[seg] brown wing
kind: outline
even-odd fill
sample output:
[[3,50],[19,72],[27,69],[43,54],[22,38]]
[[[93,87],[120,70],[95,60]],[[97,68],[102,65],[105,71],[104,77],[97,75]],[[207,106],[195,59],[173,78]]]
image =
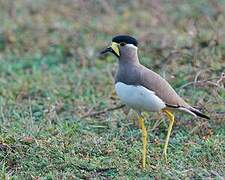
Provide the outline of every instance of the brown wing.
[[192,107],[185,102],[175,91],[166,80],[156,73],[148,69],[140,64],[127,64],[123,65],[123,64],[119,66],[119,69],[116,76],[116,82],[122,82],[126,84],[133,85],[140,85],[145,87],[150,90],[154,91],[157,96],[164,101],[167,106],[167,107],[172,108],[178,109],[186,112],[195,116],[199,116],[204,118],[209,119],[209,117],[205,115],[198,110]]
[[155,92],[157,96],[163,100],[168,106],[181,106],[187,108],[191,107],[175,92],[175,91],[166,80],[156,73],[150,70],[143,66],[141,66],[142,70],[141,79],[141,85]]

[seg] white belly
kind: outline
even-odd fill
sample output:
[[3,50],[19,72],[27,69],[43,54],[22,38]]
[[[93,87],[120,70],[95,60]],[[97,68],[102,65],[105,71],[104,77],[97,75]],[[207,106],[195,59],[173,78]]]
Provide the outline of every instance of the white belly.
[[115,85],[115,89],[117,94],[120,98],[123,103],[132,108],[139,111],[159,111],[167,106],[165,104],[158,96],[156,96],[154,92],[149,90],[146,88],[142,86],[127,85],[127,84],[121,82],[117,82]]

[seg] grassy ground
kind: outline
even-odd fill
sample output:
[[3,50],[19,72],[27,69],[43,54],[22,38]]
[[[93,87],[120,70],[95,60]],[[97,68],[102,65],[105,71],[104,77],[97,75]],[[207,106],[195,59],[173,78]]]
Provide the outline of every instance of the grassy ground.
[[[220,179],[225,178],[225,91],[221,84],[216,84],[225,68],[225,1],[214,0],[181,2],[177,0],[169,1],[162,0],[158,1],[85,1],[81,0],[51,1],[40,0],[36,1],[6,1],[0,0],[0,148],[0,173],[2,178],[23,179],[76,179],[80,178],[117,179],[151,178],[160,179],[182,179],[186,178],[199,179],[211,178]],[[131,111],[128,115],[125,110],[120,109],[93,117],[81,118],[88,114],[119,105],[120,101],[114,93],[113,78],[116,67],[115,58],[111,56],[99,58],[97,53],[110,42],[112,35],[126,33],[136,36],[140,41],[140,50],[141,62],[148,67],[159,73],[168,80],[180,95],[191,104],[199,108],[212,118],[210,120],[198,119],[176,112],[176,120],[169,146],[169,161],[166,165],[161,156],[168,123],[163,115],[154,113],[146,114],[146,124],[148,128],[148,146],[147,167],[144,171],[140,169],[141,153],[141,135],[138,127],[133,121],[135,113]]]

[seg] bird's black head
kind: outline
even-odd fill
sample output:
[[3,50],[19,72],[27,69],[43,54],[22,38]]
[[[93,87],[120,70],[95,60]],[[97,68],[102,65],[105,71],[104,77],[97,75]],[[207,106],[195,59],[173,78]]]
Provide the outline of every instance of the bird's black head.
[[128,35],[120,35],[113,37],[112,42],[118,43],[119,44],[124,43],[124,45],[127,44],[132,44],[137,47],[138,45],[138,41],[134,38]]
[[128,35],[120,35],[116,36],[112,38],[112,42],[111,46],[105,49],[100,53],[103,54],[104,54],[108,52],[111,52],[119,58],[120,57],[120,53],[123,48],[124,50],[124,47],[132,46],[136,48],[137,50],[138,42],[135,38],[134,38]]

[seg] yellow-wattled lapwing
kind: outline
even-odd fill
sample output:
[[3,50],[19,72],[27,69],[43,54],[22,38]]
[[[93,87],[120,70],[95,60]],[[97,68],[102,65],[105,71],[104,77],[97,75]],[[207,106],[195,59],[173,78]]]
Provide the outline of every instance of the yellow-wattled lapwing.
[[209,117],[205,115],[198,110],[192,107],[183,100],[175,91],[166,80],[161,77],[161,76],[140,64],[138,56],[138,41],[134,38],[130,36],[126,35],[118,35],[113,38],[111,46],[102,51],[101,54],[104,54],[108,52],[112,52],[118,59],[118,68],[117,73],[115,79],[115,89],[117,94],[123,103],[137,111],[139,115],[138,121],[142,130],[143,146],[142,167],[144,168],[146,164],[147,132],[144,124],[144,120],[142,116],[141,117],[141,112],[145,111],[150,112],[154,112],[163,111],[167,115],[169,120],[169,124],[167,136],[165,142],[163,153],[164,156],[167,160],[167,150],[169,139],[174,121],[174,117],[172,111],[176,109],[184,111],[196,117],[198,116],[204,118],[209,119]]

